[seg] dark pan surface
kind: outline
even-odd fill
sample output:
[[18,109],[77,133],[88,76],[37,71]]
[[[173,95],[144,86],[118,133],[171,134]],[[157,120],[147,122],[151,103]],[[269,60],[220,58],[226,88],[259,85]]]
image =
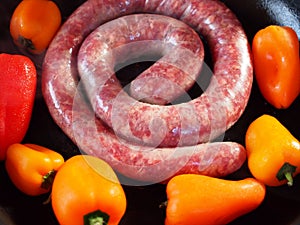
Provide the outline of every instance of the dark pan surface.
[[[23,194],[16,189],[10,181],[4,168],[3,162],[0,162],[0,225],[58,225],[50,204],[43,205],[48,196],[30,197]],[[300,38],[300,0],[249,0],[245,1],[237,0],[225,0],[226,5],[233,10],[242,22],[250,41],[257,30],[271,24],[276,24],[292,26],[297,32]],[[266,224],[279,225],[300,225],[300,177],[297,176],[293,187],[284,186],[275,188],[267,188],[266,199],[258,209],[234,221],[230,225],[262,225]],[[134,187],[130,186],[124,186],[128,202],[127,212],[119,225],[163,225],[164,217],[164,211],[158,207],[160,203],[166,200],[165,186],[161,184],[153,184],[155,185]],[[236,141],[244,145],[244,138],[247,127],[254,119],[263,114],[269,114],[274,116],[286,126],[296,138],[300,139],[300,131],[299,127],[300,121],[300,97],[296,100],[292,106],[284,110],[278,110],[268,104],[262,97],[255,82],[254,84],[250,100],[245,112],[240,119],[231,129],[226,132],[225,140]],[[73,144],[54,123],[43,100],[39,85],[31,124],[24,142],[36,143],[56,150],[62,154],[66,159],[79,152]],[[1,0],[0,7],[0,52],[13,53],[21,53],[12,42],[9,32],[9,19],[14,9],[20,1],[14,0]],[[84,0],[75,0],[71,1],[55,0],[62,12],[64,21]],[[240,179],[250,175],[246,165],[228,178]],[[40,76],[40,72],[43,56],[30,56],[36,63]]]

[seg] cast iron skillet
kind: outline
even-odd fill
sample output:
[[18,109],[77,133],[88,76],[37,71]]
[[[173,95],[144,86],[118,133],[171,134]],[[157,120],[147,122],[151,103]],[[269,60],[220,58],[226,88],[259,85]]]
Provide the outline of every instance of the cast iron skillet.
[[[50,204],[43,205],[48,196],[30,197],[23,194],[14,187],[7,175],[2,162],[0,162],[0,225],[58,225]],[[300,37],[300,0],[249,0],[245,1],[235,0],[223,0],[227,5],[237,14],[245,29],[250,41],[257,30],[271,24],[289,25],[295,29]],[[300,177],[297,176],[293,187],[284,186],[273,188],[267,188],[267,195],[262,205],[254,211],[235,220],[231,225],[261,225],[265,224],[280,225],[300,225]],[[127,212],[119,225],[164,225],[164,211],[158,207],[160,203],[166,200],[165,186],[161,184],[153,184],[155,185],[134,187],[130,186],[124,186],[128,202]],[[224,140],[231,140],[244,144],[244,136],[247,128],[254,119],[263,114],[269,114],[274,116],[282,122],[292,133],[296,138],[300,138],[299,123],[300,101],[299,97],[289,109],[283,110],[277,110],[266,102],[261,95],[254,81],[251,97],[245,112],[239,120],[231,129],[227,131]],[[56,125],[49,114],[41,94],[39,78],[39,86],[31,124],[24,142],[36,143],[56,150],[62,154],[66,159],[79,153],[77,149],[73,144]],[[14,9],[20,1],[16,0],[1,0],[0,9],[0,52],[27,54],[26,52],[21,52],[12,42],[9,32],[9,19]],[[84,0],[75,0],[71,1],[55,0],[62,12],[64,21]],[[239,179],[251,176],[245,164],[240,170],[227,178]],[[43,56],[35,56],[29,55],[36,63],[40,79]],[[134,71],[135,66],[127,68]]]

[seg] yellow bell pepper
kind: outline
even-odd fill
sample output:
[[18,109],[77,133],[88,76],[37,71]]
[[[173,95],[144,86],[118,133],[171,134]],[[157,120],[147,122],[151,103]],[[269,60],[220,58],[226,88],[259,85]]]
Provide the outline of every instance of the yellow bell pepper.
[[250,171],[254,177],[269,186],[279,186],[286,183],[291,186],[293,183],[293,177],[300,173],[300,142],[290,133],[288,129],[281,124],[275,117],[268,115],[262,115],[262,116],[253,121],[247,129],[245,141],[248,159],[248,166]]

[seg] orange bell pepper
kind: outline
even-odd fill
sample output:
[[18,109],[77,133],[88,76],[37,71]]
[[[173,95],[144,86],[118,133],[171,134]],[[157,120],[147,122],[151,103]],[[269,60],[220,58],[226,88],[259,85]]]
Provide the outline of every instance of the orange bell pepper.
[[22,0],[16,8],[11,18],[10,25],[10,32],[13,39],[16,44],[22,48],[24,48],[30,52],[35,54],[39,54],[43,52],[48,46],[59,28],[61,23],[61,15],[60,11],[58,7],[53,1],[47,0]]
[[0,88],[1,92],[0,97],[0,160],[5,160],[7,148],[12,144],[21,142],[23,139],[28,129],[34,104],[37,82],[37,74],[35,66],[31,59],[22,55],[13,55],[4,53],[0,53]]
[[299,41],[296,33],[292,28],[283,26],[271,25],[257,32],[253,39],[252,46],[254,69],[256,79],[260,90],[263,96],[270,104],[279,109],[284,108],[288,108],[294,101],[300,93],[300,71],[299,48]]
[[67,160],[57,173],[53,184],[52,193],[52,207],[56,216],[56,217],[61,225],[94,225],[99,224],[118,225],[124,214],[126,209],[126,197],[122,187],[116,175],[111,167],[107,163],[100,159],[92,156],[82,155],[76,155]]
[[24,193],[31,196],[35,196],[50,192],[54,178],[57,171],[64,162],[64,158],[58,153],[54,151],[44,147],[38,145],[32,144],[21,144],[17,143],[10,146],[7,151],[7,157],[5,163],[5,167],[9,176],[11,180],[18,189]]
[[264,199],[266,190],[263,184],[252,178],[248,178],[238,181],[228,180],[200,175],[190,174],[185,174],[183,175],[175,176],[167,184],[167,203],[165,225],[224,225],[247,213],[248,213],[258,207]]
[[269,186],[279,186],[288,183],[288,185],[293,185],[293,177],[300,173],[300,143],[275,117],[268,115],[262,115],[251,123],[246,132],[245,142],[248,158],[248,166],[250,171],[254,177]]

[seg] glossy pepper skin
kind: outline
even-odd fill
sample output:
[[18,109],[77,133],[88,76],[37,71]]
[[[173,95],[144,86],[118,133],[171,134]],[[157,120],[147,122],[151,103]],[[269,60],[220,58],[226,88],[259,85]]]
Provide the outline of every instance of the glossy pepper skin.
[[299,41],[296,32],[290,27],[274,25],[271,25],[258,31],[255,35],[252,44],[253,59],[255,76],[260,90],[265,99],[276,108],[281,109],[288,108],[294,101],[300,93],[300,71],[299,48]]
[[6,151],[9,146],[14,143],[18,143],[22,141],[28,129],[33,109],[37,82],[37,75],[35,66],[31,59],[25,56],[2,53],[0,56],[0,88],[1,92],[0,97],[0,160],[4,160],[6,156]]
[[60,26],[61,22],[61,14],[60,10],[56,4],[52,1],[48,0],[22,0],[16,8],[11,18],[10,25],[10,32],[13,39],[18,46],[25,49],[34,54],[39,54],[43,53],[50,43]]
[[166,191],[168,199],[167,202],[165,225],[224,225],[253,210],[261,204],[265,196],[265,185],[252,178],[248,178],[237,181],[228,180],[200,175],[190,174],[185,174],[183,175],[175,176],[168,182]]
[[300,173],[300,142],[290,133],[288,129],[281,124],[275,117],[265,114],[253,121],[247,129],[245,141],[248,158],[248,166],[250,171],[254,177],[269,186],[279,186],[287,183],[292,186],[293,181],[293,177]]
[[6,170],[11,180],[18,189],[24,193],[31,196],[35,196],[40,195],[46,193],[50,191],[52,186],[53,180],[57,171],[64,162],[64,158],[58,153],[52,150],[39,145],[31,144],[17,144],[19,143],[10,145],[7,151],[7,157],[5,163]]
[[114,225],[118,225],[126,210],[126,197],[122,187],[116,175],[111,167],[107,163],[100,159],[92,156],[84,155],[76,155],[67,160],[57,173],[53,184],[52,193],[52,207],[57,219],[61,225],[96,225],[101,224]]

